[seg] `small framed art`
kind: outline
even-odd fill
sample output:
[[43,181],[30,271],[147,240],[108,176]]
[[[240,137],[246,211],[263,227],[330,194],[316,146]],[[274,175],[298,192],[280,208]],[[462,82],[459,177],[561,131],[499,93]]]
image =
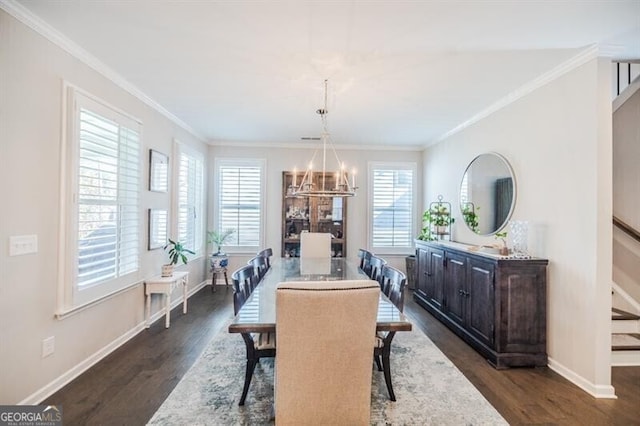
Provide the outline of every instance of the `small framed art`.
[[167,241],[168,219],[168,212],[164,209],[149,209],[148,212],[148,250],[153,250],[161,248],[165,245]]
[[157,151],[150,149],[149,184],[149,190],[156,192],[168,192],[169,172],[169,160],[168,156]]

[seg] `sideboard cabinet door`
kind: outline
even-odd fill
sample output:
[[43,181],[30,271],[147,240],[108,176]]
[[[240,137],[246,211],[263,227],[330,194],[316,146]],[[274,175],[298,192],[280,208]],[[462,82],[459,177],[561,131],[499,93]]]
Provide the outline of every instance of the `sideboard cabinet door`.
[[467,301],[466,290],[466,261],[465,257],[452,253],[447,252],[445,256],[444,289],[444,313],[451,319],[461,325],[465,323],[465,309]]
[[469,295],[469,299],[467,321],[468,330],[477,338],[486,344],[492,346],[494,342],[495,319],[494,300],[495,289],[494,272],[494,265],[490,263],[475,259],[470,259],[468,263],[467,284],[467,291]]

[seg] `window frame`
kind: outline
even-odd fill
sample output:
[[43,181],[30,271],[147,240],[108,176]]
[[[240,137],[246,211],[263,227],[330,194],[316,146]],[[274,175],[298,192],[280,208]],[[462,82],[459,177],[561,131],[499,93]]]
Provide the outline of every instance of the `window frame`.
[[[368,194],[367,235],[367,248],[378,254],[401,255],[413,254],[415,245],[414,240],[416,235],[417,199],[418,201],[417,184],[417,163],[413,162],[388,162],[372,161],[368,163]],[[374,227],[374,174],[376,170],[396,170],[411,171],[412,175],[411,184],[411,198],[412,196],[411,209],[410,228],[409,230],[410,238],[406,246],[396,246],[392,247],[374,246],[373,225]]]
[[220,218],[221,192],[220,187],[221,183],[220,178],[220,171],[222,167],[256,167],[260,169],[260,208],[260,218],[258,242],[257,246],[233,246],[225,243],[224,252],[231,254],[254,254],[265,246],[266,199],[266,187],[267,189],[266,179],[267,171],[265,159],[247,158],[216,158],[214,168],[214,191],[213,228],[219,231]]
[[174,192],[175,196],[173,197],[172,210],[174,220],[172,221],[173,229],[172,239],[179,238],[180,220],[180,186],[179,186],[181,162],[181,155],[184,154],[191,157],[200,162],[201,167],[200,188],[200,204],[199,208],[200,212],[200,242],[199,247],[192,248],[186,245],[185,247],[194,251],[196,255],[187,254],[188,260],[198,259],[206,254],[206,219],[205,206],[206,202],[205,198],[206,166],[204,154],[197,150],[183,143],[174,138],[174,156],[172,173],[174,177],[173,182]]
[[[58,247],[58,293],[56,315],[59,319],[141,283],[141,254],[144,237],[142,229],[142,206],[140,195],[144,187],[142,156],[143,134],[143,125],[141,120],[95,96],[63,80],[62,91],[62,127],[60,169],[60,211]],[[137,232],[135,269],[112,278],[85,285],[80,288],[78,282],[79,218],[80,148],[80,108],[84,108],[95,114],[118,123],[119,128],[124,127],[137,133],[137,162],[136,190],[135,219]]]

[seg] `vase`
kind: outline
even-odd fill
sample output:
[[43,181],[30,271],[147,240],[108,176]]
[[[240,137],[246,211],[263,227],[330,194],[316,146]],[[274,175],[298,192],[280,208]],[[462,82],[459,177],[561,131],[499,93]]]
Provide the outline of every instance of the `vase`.
[[517,258],[529,258],[528,249],[528,222],[520,220],[514,220],[509,222],[510,230],[510,235],[512,240],[513,256]]
[[218,248],[217,252],[212,254],[210,260],[211,269],[214,270],[226,269],[228,265],[228,258],[226,254],[227,253],[221,252]]
[[162,265],[161,274],[162,277],[170,277],[173,275],[174,265],[172,264],[164,264],[166,265]]

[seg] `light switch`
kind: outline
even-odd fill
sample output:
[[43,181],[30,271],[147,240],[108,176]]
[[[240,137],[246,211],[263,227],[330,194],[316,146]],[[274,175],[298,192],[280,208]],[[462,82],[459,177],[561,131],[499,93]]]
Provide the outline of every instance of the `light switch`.
[[9,243],[9,256],[13,256],[22,255],[33,253],[37,253],[38,249],[38,242],[37,235],[33,235],[11,236]]

